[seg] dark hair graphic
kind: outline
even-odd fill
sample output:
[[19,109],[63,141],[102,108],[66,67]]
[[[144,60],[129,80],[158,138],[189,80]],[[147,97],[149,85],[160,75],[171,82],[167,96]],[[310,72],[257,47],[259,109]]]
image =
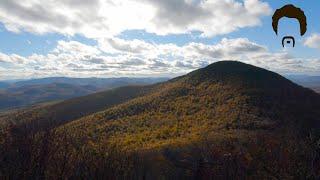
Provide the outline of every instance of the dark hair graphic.
[[302,37],[306,32],[307,30],[307,19],[303,11],[299,8],[298,8],[291,4],[287,5],[286,5],[279,9],[277,9],[272,18],[273,20],[272,25],[274,30],[278,35],[278,23],[281,18],[286,17],[291,18],[295,18],[299,21],[300,25],[300,32]]

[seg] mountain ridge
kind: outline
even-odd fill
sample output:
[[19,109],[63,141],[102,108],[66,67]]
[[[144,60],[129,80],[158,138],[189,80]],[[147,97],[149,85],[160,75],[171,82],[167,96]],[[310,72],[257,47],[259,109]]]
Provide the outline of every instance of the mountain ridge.
[[[310,165],[313,154],[319,150],[313,145],[313,139],[319,140],[320,119],[320,95],[310,90],[297,85],[275,73],[242,63],[231,61],[215,63],[207,67],[169,81],[153,85],[133,88],[136,93],[123,99],[115,98],[114,104],[109,102],[115,96],[109,90],[93,99],[91,103],[99,103],[103,101],[103,105],[79,115],[80,109],[75,106],[85,102],[83,110],[91,104],[87,102],[94,96],[90,95],[81,100],[78,98],[60,103],[61,109],[60,116],[70,114],[68,120],[61,122],[58,117],[55,122],[50,113],[46,116],[39,115],[37,110],[29,115],[23,114],[17,117],[31,118],[17,127],[13,126],[13,137],[30,137],[40,153],[43,144],[48,144],[44,148],[47,160],[43,170],[49,177],[58,174],[65,178],[77,177],[88,178],[107,177],[111,179],[122,177],[126,179],[131,177],[153,179],[160,176],[166,179],[205,179],[209,177],[227,177],[231,173],[232,177],[247,178],[274,178],[275,174],[280,177],[299,177],[316,176],[316,172],[312,172]],[[19,135],[28,123],[35,121],[30,127],[36,127],[32,135],[28,136],[29,132]],[[122,87],[122,91],[114,90],[119,97],[128,93],[128,87]],[[40,122],[50,120],[52,124],[43,129]],[[63,107],[66,102],[70,103],[72,110]],[[28,160],[14,159],[10,163]],[[25,148],[18,147],[19,152],[25,152]],[[47,111],[53,110],[52,106],[48,106]],[[15,145],[11,153],[17,152]],[[34,166],[21,166],[22,169]],[[38,157],[31,152],[31,157]],[[18,144],[14,141],[8,144]],[[78,111],[75,116],[71,114]]]

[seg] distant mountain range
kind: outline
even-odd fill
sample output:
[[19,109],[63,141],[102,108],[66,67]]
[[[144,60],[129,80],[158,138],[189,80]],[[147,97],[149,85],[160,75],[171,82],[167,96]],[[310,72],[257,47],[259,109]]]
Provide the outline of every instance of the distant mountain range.
[[57,77],[52,77],[48,78],[37,79],[23,80],[18,80],[6,81],[0,82],[0,88],[17,87],[27,86],[32,85],[46,85],[54,83],[65,84],[70,84],[80,86],[93,86],[98,88],[103,89],[111,87],[111,88],[125,86],[129,84],[148,84],[167,80],[169,78],[125,78],[127,77],[119,78],[77,78]]
[[311,90],[298,85],[275,73],[254,66],[232,61],[225,61],[212,64],[206,67],[168,81],[151,85],[122,87],[56,103],[42,105],[5,113],[0,116],[1,127],[0,136],[0,174],[9,179],[20,179],[24,177],[36,179],[48,178],[59,179],[252,179],[316,179],[320,177],[320,145],[320,95]]
[[71,78],[58,77],[54,78],[50,78],[27,80],[22,81],[6,82],[0,82],[0,110],[25,106],[38,103],[59,100],[63,100],[67,99],[86,95],[103,90],[115,88],[123,86],[134,85],[142,85],[151,84],[162,81],[167,80],[164,78],[110,78],[106,79],[92,78]]

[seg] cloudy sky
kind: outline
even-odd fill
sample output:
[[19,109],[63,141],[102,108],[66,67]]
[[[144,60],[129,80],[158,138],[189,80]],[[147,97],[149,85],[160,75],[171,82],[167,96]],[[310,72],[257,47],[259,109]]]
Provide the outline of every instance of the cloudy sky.
[[[220,60],[236,60],[248,63],[284,74],[299,74],[320,75],[320,1],[316,0],[301,1],[257,0],[25,0],[0,0],[0,80],[9,79],[34,78],[57,76],[80,77],[172,77],[180,75]],[[308,32],[301,38],[299,24],[297,20],[284,18],[280,21],[278,37],[273,31],[271,25],[272,15],[275,10],[290,2],[304,10],[308,20]],[[281,44],[282,37],[286,35],[292,35],[296,37],[297,44],[295,48],[289,47],[283,48]]]

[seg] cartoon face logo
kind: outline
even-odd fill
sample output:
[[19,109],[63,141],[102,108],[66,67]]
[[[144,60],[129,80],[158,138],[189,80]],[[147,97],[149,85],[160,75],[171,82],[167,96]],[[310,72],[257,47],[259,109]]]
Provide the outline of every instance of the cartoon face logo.
[[[272,22],[273,29],[278,36],[278,28],[279,20],[284,17],[290,18],[294,18],[298,20],[300,24],[300,33],[302,37],[306,32],[307,30],[307,19],[303,11],[299,8],[298,8],[291,4],[287,5],[286,5],[281,8],[276,10],[272,18],[273,21]],[[283,48],[285,45],[285,43],[290,44],[292,41],[292,46],[295,47],[295,40],[293,36],[285,36],[284,38],[283,36],[282,42]]]

